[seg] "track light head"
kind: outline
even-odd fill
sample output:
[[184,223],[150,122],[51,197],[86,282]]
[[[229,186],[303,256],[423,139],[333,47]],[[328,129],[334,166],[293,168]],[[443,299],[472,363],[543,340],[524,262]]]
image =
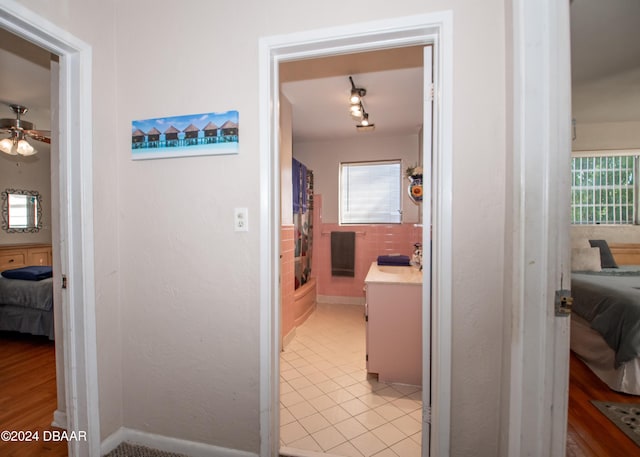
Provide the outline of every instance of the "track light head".
[[355,88],[351,90],[350,101],[350,103],[353,105],[360,103],[362,99],[366,94],[366,89],[360,88]]

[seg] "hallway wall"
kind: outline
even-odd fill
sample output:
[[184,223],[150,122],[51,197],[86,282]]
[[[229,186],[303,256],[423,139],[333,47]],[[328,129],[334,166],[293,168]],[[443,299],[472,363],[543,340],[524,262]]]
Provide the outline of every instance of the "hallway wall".
[[[506,142],[505,95],[505,2],[501,0],[403,0],[395,2],[371,0],[364,9],[358,3],[330,0],[320,3],[248,0],[244,3],[194,0],[179,5],[162,1],[70,0],[61,3],[42,0],[17,0],[22,5],[90,45],[92,53],[92,126],[94,189],[95,288],[101,432],[103,439],[122,427],[156,435],[257,454],[260,447],[260,294],[261,210],[264,204],[261,191],[259,39],[265,37],[450,10],[453,16],[452,195],[447,196],[453,220],[452,373],[451,393],[451,456],[498,455],[499,413],[504,299],[504,247],[513,237],[505,228]],[[229,110],[240,112],[240,147],[238,155],[131,161],[131,120]],[[248,207],[250,232],[233,231],[233,209]]]

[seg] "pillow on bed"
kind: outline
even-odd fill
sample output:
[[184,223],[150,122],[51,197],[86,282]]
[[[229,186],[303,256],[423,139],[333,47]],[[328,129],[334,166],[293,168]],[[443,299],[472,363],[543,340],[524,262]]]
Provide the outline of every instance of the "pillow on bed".
[[572,249],[571,264],[571,271],[588,271],[599,272],[602,270],[601,265],[600,249],[596,247],[581,247]]
[[2,271],[2,276],[9,279],[16,279],[36,281],[52,277],[52,266],[28,266],[26,267]]
[[593,247],[598,247],[600,250],[601,268],[618,268],[610,249],[606,240],[589,240],[590,245]]

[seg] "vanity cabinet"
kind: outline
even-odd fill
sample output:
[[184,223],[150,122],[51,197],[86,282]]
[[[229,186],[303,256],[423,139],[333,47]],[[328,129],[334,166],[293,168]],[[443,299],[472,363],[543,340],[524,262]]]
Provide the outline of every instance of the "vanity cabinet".
[[51,245],[39,244],[24,244],[22,245],[12,245],[0,246],[0,271],[34,265],[41,266],[52,266],[52,250]]
[[366,327],[367,371],[371,373],[377,373],[379,382],[399,383],[414,385],[422,385],[422,273],[411,267],[389,267],[393,268],[406,268],[395,273],[387,273],[388,269],[381,271],[375,262],[365,280],[366,296]]

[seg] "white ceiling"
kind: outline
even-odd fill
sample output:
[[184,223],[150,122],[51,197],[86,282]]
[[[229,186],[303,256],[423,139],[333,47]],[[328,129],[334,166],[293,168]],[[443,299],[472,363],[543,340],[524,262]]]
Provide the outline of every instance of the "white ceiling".
[[[312,141],[359,136],[385,136],[417,134],[422,125],[423,89],[422,47],[403,48],[347,55],[287,63],[281,65],[282,92],[292,105],[293,115],[293,135],[296,142]],[[349,98],[352,86],[348,76],[351,76],[356,87],[366,89],[366,94],[363,98],[363,105],[371,123],[375,124],[374,131],[362,132],[356,129],[357,121],[351,118]]]
[[573,116],[578,123],[589,123],[635,121],[640,121],[640,0],[571,0],[571,22],[572,106]]
[[[282,90],[293,105],[295,142],[362,135],[394,135],[416,133],[421,125],[422,113],[422,51],[419,46],[389,50],[283,63],[280,70]],[[632,120],[640,121],[640,0],[571,0],[571,20],[573,99],[573,114],[579,122],[598,122]],[[0,29],[0,118],[13,116],[7,104],[16,103],[28,106],[29,111],[24,117],[40,129],[49,129],[50,107],[50,54]],[[348,111],[350,86],[349,75],[357,85],[368,90],[363,104],[376,128],[374,132],[358,133]]]
[[51,54],[36,46],[11,34],[0,27],[0,118],[10,118],[15,117],[8,104],[17,104],[25,106],[30,110],[22,117],[34,124],[36,129],[45,130],[50,130],[50,99],[51,95],[50,84],[50,70]]

